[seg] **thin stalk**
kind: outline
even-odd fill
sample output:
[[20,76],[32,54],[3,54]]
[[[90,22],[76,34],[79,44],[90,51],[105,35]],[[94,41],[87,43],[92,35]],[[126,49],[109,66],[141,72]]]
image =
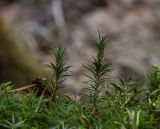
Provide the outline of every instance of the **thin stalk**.
[[91,74],[91,76],[87,75],[84,75],[89,78],[91,83],[89,85],[90,93],[89,97],[91,100],[92,106],[93,104],[92,110],[93,108],[93,114],[96,114],[98,112],[100,100],[101,99],[100,95],[101,91],[101,86],[105,83],[103,82],[107,81],[106,79],[107,73],[111,71],[110,64],[105,62],[105,49],[109,42],[109,38],[105,36],[101,36],[99,32],[99,38],[94,45],[95,45],[97,52],[96,58],[95,56],[89,65],[84,65],[84,66]]

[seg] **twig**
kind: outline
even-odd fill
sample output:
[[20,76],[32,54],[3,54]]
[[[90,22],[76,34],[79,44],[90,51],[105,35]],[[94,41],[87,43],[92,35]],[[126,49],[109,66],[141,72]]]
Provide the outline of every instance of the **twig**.
[[11,93],[18,92],[19,91],[23,91],[34,87],[38,85],[35,84],[30,85],[19,88],[8,91]]

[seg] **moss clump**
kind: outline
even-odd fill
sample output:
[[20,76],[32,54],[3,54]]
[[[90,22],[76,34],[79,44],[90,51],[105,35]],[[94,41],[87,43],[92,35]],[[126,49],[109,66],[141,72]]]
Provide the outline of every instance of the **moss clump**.
[[19,47],[15,40],[10,34],[8,30],[6,28],[1,18],[0,19],[0,82],[12,81],[15,84],[19,84],[24,83],[30,81],[40,73],[40,72],[37,67],[36,62],[34,62],[32,55],[30,55]]

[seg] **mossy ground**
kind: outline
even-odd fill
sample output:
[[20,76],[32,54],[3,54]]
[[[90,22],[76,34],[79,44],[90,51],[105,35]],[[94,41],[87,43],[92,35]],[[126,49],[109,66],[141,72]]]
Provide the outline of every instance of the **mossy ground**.
[[[77,129],[108,129],[152,129],[152,128],[156,129],[160,128],[158,122],[154,113],[150,113],[149,104],[147,100],[138,103],[133,105],[127,105],[123,107],[118,103],[117,98],[112,99],[110,96],[106,96],[99,106],[99,112],[95,115],[92,114],[91,111],[92,106],[88,103],[84,102],[83,104],[80,102],[76,102],[67,98],[63,96],[57,96],[54,102],[46,103],[44,98],[38,97],[33,93],[20,93],[12,94],[5,91],[0,91],[0,128],[3,129],[54,129],[52,128],[59,129],[70,129],[68,128]],[[136,112],[141,111],[139,117]],[[130,117],[129,112],[132,112]],[[136,125],[136,120],[138,122]]]
[[[46,82],[51,82],[51,85],[47,84],[41,95],[37,95],[35,91],[27,92],[23,92],[11,93],[11,83],[2,83],[0,86],[0,129],[159,129],[160,127],[160,70],[157,66],[153,66],[148,76],[148,89],[142,89],[138,88],[138,83],[133,82],[130,78],[120,79],[119,83],[110,84],[105,76],[113,69],[109,67],[110,65],[106,64],[104,59],[104,50],[108,42],[108,38],[102,37],[99,33],[99,39],[96,43],[97,55],[91,60],[89,65],[85,66],[92,75],[86,75],[90,80],[85,84],[90,86],[87,88],[88,94],[81,93],[83,95],[76,97],[81,99],[75,100],[69,98],[71,97],[59,93],[59,89],[61,88],[63,82],[69,75],[67,73],[70,67],[65,64],[64,60],[64,49],[59,48],[53,51],[53,59],[51,63],[53,74],[51,80]],[[15,51],[16,45],[8,38],[2,30],[2,36],[0,32],[0,41],[6,41],[6,44],[0,45],[0,55],[2,63],[0,67],[2,76],[6,74],[12,75],[14,80],[26,77],[32,78],[35,73],[34,69],[32,71],[27,59],[27,58],[21,57],[21,50]],[[3,50],[8,50],[8,52],[4,57],[2,53],[7,52]],[[142,93],[145,97],[136,97]],[[45,94],[46,89],[48,89],[49,94]],[[20,63],[24,63],[24,67],[21,67]],[[10,70],[8,73],[4,70]],[[9,42],[12,44],[8,46]],[[7,79],[3,77],[4,81]],[[18,58],[18,60],[13,60]]]

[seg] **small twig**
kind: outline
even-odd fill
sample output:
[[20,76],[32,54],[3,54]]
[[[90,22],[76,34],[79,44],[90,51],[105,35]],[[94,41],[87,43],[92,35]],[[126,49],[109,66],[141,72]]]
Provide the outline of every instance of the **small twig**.
[[20,91],[22,91],[32,88],[36,86],[36,84],[31,84],[33,85],[30,85],[19,88],[11,90],[8,92],[12,93]]

